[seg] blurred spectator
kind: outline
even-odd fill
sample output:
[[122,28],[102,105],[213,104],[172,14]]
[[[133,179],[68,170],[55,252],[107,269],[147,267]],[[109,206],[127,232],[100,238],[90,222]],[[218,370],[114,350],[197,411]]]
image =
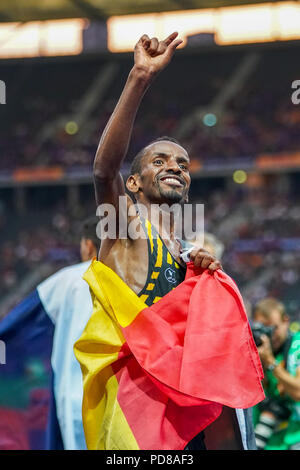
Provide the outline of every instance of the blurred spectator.
[[286,314],[284,304],[273,298],[265,298],[256,305],[253,318],[256,326],[256,339],[258,350],[265,372],[264,387],[267,398],[255,407],[255,419],[256,423],[255,430],[257,448],[263,450],[300,450],[300,332],[292,334],[289,328],[289,318]]

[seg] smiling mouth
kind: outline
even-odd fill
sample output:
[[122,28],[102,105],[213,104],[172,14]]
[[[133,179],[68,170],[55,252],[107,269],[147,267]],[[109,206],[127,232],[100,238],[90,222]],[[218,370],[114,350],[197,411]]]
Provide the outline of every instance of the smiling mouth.
[[183,187],[184,185],[184,184],[181,180],[176,177],[172,176],[167,176],[169,177],[164,177],[159,180],[159,181],[164,183],[170,186]]

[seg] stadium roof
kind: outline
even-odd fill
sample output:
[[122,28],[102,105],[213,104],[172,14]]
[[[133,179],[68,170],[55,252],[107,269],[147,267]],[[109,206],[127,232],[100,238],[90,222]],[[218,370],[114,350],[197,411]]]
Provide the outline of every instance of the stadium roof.
[[[119,15],[180,10],[206,8],[213,8],[246,4],[263,3],[267,0],[162,0],[61,0],[1,0],[0,7],[0,22],[25,22],[35,20],[42,20],[83,17],[98,19],[104,19],[113,15]],[[272,2],[277,0],[268,0]]]

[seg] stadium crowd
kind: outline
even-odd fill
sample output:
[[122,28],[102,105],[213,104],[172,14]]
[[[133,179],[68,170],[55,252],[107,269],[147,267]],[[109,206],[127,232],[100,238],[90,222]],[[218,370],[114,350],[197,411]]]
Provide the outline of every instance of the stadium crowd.
[[[117,75],[110,85],[101,103],[96,103],[89,117],[89,139],[80,139],[80,127],[74,134],[67,131],[66,122],[72,119],[76,107],[98,72],[107,63],[107,59],[93,59],[82,62],[74,60],[69,62],[52,61],[44,68],[43,63],[15,64],[7,65],[2,76],[13,84],[14,116],[7,111],[0,131],[0,176],[19,167],[33,167],[47,165],[60,165],[65,168],[87,168],[90,174],[98,140],[119,95],[131,63],[128,58],[122,59]],[[297,177],[280,180],[279,189],[265,181],[259,189],[236,185],[232,188],[224,187],[217,190],[212,186],[204,194],[194,195],[194,202],[205,202],[206,230],[216,235],[225,245],[223,264],[225,270],[234,277],[245,296],[252,303],[267,295],[273,295],[287,301],[287,307],[291,316],[300,317],[300,304],[296,294],[300,263],[299,248],[300,231],[298,222],[300,217]],[[263,50],[254,74],[226,105],[226,112],[216,116],[215,125],[207,125],[201,120],[190,127],[181,141],[192,157],[205,161],[225,162],[265,153],[290,152],[300,150],[300,107],[294,106],[291,100],[291,83],[296,77],[297,64],[295,48]],[[1,297],[15,289],[26,275],[44,262],[50,262],[56,268],[76,262],[79,258],[77,233],[80,220],[95,212],[94,193],[90,186],[90,197],[79,200],[79,207],[69,212],[63,197],[48,206],[35,209],[29,205],[27,213],[22,217],[15,217],[3,189],[0,195],[1,256],[0,291]],[[200,106],[209,113],[212,100],[218,95],[245,55],[245,51],[239,50],[227,53],[214,52],[180,56],[158,80],[157,85],[146,94],[136,122],[129,154],[129,160],[148,142],[160,135],[175,135],[182,120]],[[46,139],[42,138],[45,126],[59,119],[61,123]],[[72,80],[80,72],[81,81]],[[194,185],[201,187],[202,182],[200,178]],[[174,84],[170,77],[176,77]]]
[[[7,79],[12,81],[14,75],[27,76],[25,95],[22,87],[22,97],[16,83],[16,93],[13,98],[16,112],[13,116],[1,109],[4,123],[1,129],[0,148],[1,152],[0,171],[4,172],[18,167],[42,165],[61,165],[65,168],[91,166],[99,137],[113,109],[131,64],[128,60],[123,60],[116,76],[108,87],[102,100],[95,105],[89,116],[89,134],[87,139],[80,135],[81,128],[69,131],[66,125],[76,115],[75,110],[101,69],[107,65],[108,61],[94,59],[86,62],[54,63],[47,64],[47,75],[41,63],[24,66],[10,65],[7,70]],[[299,124],[300,120],[300,109],[291,102],[291,84],[298,77],[296,50],[292,48],[282,50],[267,50],[262,52],[257,67],[240,89],[227,101],[225,112],[217,112],[211,121],[202,118],[194,123],[183,136],[182,143],[189,151],[192,158],[202,161],[215,160],[221,162],[252,157],[258,154],[295,151],[300,148]],[[171,65],[169,73],[158,78],[158,84],[146,94],[136,124],[129,154],[131,158],[148,142],[160,135],[175,135],[184,119],[199,108],[205,110],[203,115],[214,113],[213,100],[219,95],[245,55],[242,50],[229,53],[216,52],[194,56],[184,55]],[[56,121],[61,122],[47,138],[42,138],[45,127]],[[81,82],[74,84],[73,76],[80,72]],[[170,76],[176,76],[176,83],[169,82]],[[38,85],[34,88],[28,78]],[[182,84],[178,90],[177,81]],[[278,62],[282,65],[278,71]]]
[[[276,189],[276,185],[266,185],[260,189],[242,187],[236,184],[231,188],[220,188],[207,194],[205,187],[198,195],[202,180],[198,180],[193,184],[197,189],[192,202],[205,203],[205,230],[215,235],[225,246],[222,262],[225,271],[236,280],[246,300],[253,304],[268,294],[286,301],[286,305],[291,318],[300,319],[300,306],[297,289],[300,269],[300,257],[299,253],[300,237],[299,221],[300,217],[299,201],[300,197],[299,191],[294,192],[297,186],[298,178],[294,178],[294,182],[288,190]],[[1,296],[16,289],[21,280],[44,262],[52,264],[53,270],[79,261],[78,234],[81,220],[95,212],[93,188],[89,186],[90,198],[83,198],[73,212],[73,216],[63,200],[53,203],[46,213],[40,208],[30,212],[13,225],[12,217],[8,210],[2,212],[2,226],[7,229],[2,233],[0,290]],[[9,227],[15,228],[9,232]]]

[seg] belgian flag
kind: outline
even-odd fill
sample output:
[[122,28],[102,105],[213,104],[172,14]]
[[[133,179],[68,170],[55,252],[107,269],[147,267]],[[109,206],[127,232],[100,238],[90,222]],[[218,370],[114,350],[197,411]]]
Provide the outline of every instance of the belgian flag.
[[223,405],[233,408],[248,408],[265,399],[261,383],[263,371],[249,325],[242,298],[234,281],[220,269],[213,273],[195,267],[193,263],[188,263],[185,281],[149,308],[110,268],[95,259],[84,276],[90,287],[93,303],[93,313],[83,333],[74,346],[74,352],[82,368],[84,388],[82,413],[86,440],[88,449],[125,450],[181,450],[196,435],[219,417]]

